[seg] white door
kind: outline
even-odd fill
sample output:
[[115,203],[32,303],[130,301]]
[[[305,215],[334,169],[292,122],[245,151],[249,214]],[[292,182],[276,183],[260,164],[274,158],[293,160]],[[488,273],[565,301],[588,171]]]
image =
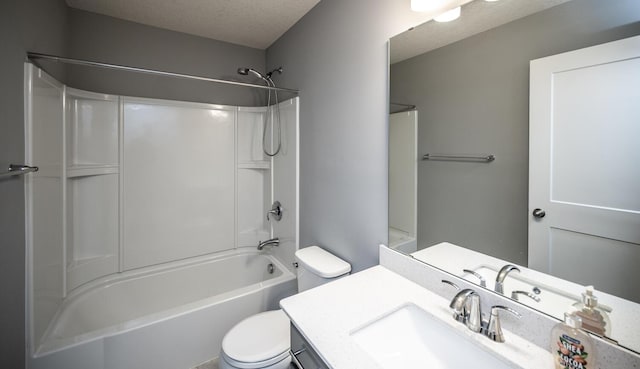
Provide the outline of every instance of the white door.
[[640,261],[640,36],[531,61],[530,68],[529,231],[529,267],[585,285],[594,284],[596,288],[640,303],[640,269],[637,265]]

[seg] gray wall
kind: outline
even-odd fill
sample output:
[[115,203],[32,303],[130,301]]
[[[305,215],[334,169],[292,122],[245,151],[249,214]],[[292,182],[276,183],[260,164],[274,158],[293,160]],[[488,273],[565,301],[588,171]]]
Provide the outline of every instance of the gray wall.
[[[265,62],[265,51],[144,25],[75,9],[69,9],[69,57],[181,73],[260,84],[263,82],[248,76],[241,76],[236,73],[238,67],[252,67],[258,70],[264,70]],[[73,87],[101,92],[126,95],[234,105],[256,105],[264,100],[265,93],[261,90],[202,82],[187,81],[168,78],[74,66],[68,69],[68,83]]]
[[[0,152],[0,171],[10,163],[24,163],[23,63],[26,49],[63,55],[66,48],[66,7],[63,0],[5,0],[0,3],[0,82]],[[0,368],[24,368],[25,350],[25,290],[24,185],[21,177],[0,180]],[[59,78],[63,77],[60,68],[53,71]]]
[[489,164],[436,162],[419,162],[418,229],[419,249],[443,241],[448,241],[521,264],[527,265],[528,181],[528,134],[529,60],[640,34],[640,3],[636,0],[575,0],[399,63],[391,67],[391,100],[417,105],[419,112],[419,153],[494,153],[498,159]]
[[300,124],[300,246],[319,245],[350,262],[355,272],[378,263],[378,243],[387,243],[387,114],[388,74],[386,41],[392,36],[408,28],[407,18],[401,18],[401,10],[410,3],[384,0],[323,0],[317,6],[266,51],[269,67],[283,65],[286,72],[277,78],[279,83],[301,89]]

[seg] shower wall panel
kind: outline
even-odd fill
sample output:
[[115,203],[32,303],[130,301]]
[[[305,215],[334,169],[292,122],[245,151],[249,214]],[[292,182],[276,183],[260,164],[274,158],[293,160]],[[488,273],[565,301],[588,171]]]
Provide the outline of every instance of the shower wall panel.
[[64,287],[64,223],[60,212],[63,208],[65,191],[64,174],[64,151],[63,140],[64,136],[63,113],[64,86],[40,70],[27,66],[25,70],[26,96],[25,112],[27,140],[33,144],[26,146],[26,163],[37,163],[40,170],[25,177],[27,226],[27,261],[31,273],[27,279],[28,289],[27,298],[31,323],[29,335],[38,339],[44,334],[49,322],[53,317],[61,304],[65,294]]
[[228,231],[234,229],[235,197],[234,139],[235,109],[211,105],[147,99],[126,98],[124,104],[124,185],[123,189],[124,221],[124,270],[230,249],[234,244],[234,233]]
[[256,246],[259,241],[268,239],[272,236],[265,214],[271,206],[271,174],[272,160],[263,153],[263,129],[266,117],[266,107],[239,107],[237,123],[237,172],[238,190],[237,207],[238,211],[237,218],[237,243],[239,247],[247,247]]
[[119,181],[120,177],[119,158],[119,100],[118,96],[99,94],[66,87],[65,100],[66,208],[66,290],[69,291],[87,282],[102,276],[118,272],[119,268]]

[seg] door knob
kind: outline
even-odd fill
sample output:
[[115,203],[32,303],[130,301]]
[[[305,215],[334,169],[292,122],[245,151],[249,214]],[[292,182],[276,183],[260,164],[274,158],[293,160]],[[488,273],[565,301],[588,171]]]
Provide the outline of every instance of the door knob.
[[545,217],[546,214],[545,211],[539,208],[537,208],[533,210],[532,215],[536,218],[541,218]]

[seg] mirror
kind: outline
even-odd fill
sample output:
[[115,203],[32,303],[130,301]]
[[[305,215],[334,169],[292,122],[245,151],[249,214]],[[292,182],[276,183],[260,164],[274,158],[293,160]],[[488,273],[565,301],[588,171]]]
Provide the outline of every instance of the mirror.
[[[534,248],[550,249],[549,244],[531,243],[529,225],[559,218],[559,213],[546,208],[545,219],[530,201],[530,113],[535,114],[537,107],[530,107],[530,61],[640,35],[640,7],[636,0],[605,2],[597,0],[546,1],[502,0],[495,2],[476,0],[463,6],[461,18],[449,23],[427,22],[392,38],[390,42],[390,112],[390,116],[389,241],[389,246],[458,276],[479,283],[479,278],[462,270],[468,269],[487,276],[487,288],[495,290],[495,279],[502,265],[515,264],[521,270],[508,273],[505,280],[523,282],[518,288],[535,295],[534,289],[543,291],[542,296],[564,296],[559,309],[546,309],[547,298],[540,304],[522,292],[515,295],[518,300],[558,319],[576,302],[580,304],[586,285],[594,285],[602,307],[609,312],[613,328],[609,337],[640,353],[640,336],[624,331],[629,322],[622,313],[640,316],[640,289],[636,268],[640,246],[623,245],[625,252],[605,257],[589,249],[590,241],[579,242],[581,248],[540,265]],[[640,244],[640,225],[636,217],[625,230]],[[588,135],[583,131],[570,136],[573,141],[586,140]],[[577,279],[563,274],[570,269],[581,269]],[[581,166],[593,169],[589,158],[583,158]],[[639,194],[628,199],[628,203],[638,203]],[[614,275],[624,283],[607,282]],[[553,234],[561,239],[566,234]]]

